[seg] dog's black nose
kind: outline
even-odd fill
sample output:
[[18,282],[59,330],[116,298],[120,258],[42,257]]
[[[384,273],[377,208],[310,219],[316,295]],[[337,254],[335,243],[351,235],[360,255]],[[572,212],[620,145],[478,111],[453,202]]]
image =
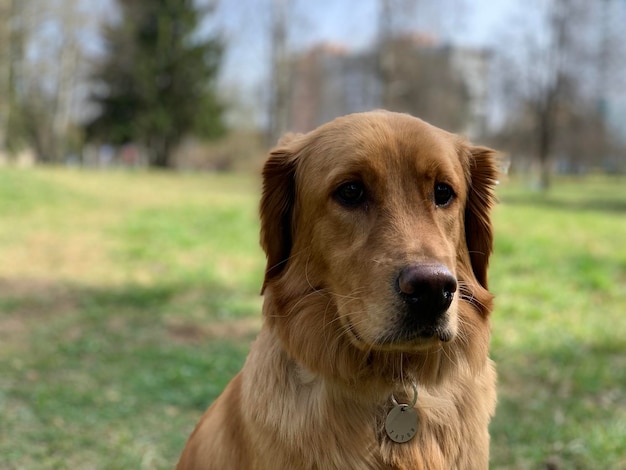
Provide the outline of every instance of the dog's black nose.
[[398,277],[397,286],[401,296],[408,303],[411,312],[432,318],[441,316],[449,307],[457,289],[457,282],[455,278],[446,266],[438,264],[411,264],[402,269]]

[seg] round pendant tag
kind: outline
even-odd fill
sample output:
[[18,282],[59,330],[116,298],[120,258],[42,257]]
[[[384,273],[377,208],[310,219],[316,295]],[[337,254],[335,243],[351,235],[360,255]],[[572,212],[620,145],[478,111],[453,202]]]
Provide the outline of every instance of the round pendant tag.
[[417,413],[415,409],[405,404],[403,405],[397,405],[393,407],[387,416],[385,424],[386,433],[394,442],[403,443],[408,441],[415,436],[417,431],[418,421]]

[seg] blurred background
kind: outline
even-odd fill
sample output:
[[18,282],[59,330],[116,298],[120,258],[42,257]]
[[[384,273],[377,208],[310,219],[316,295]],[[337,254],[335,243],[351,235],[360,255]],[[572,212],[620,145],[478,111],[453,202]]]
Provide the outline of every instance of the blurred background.
[[258,242],[259,171],[267,151],[285,131],[305,132],[339,115],[378,108],[407,112],[503,152],[511,169],[497,189],[499,203],[492,214],[496,237],[489,275],[490,289],[496,294],[491,351],[498,366],[498,409],[491,425],[491,469],[626,469],[626,31],[626,0],[160,0],[0,0],[0,469],[171,469],[200,415],[238,371],[261,324],[261,285],[266,261]]
[[509,0],[501,2],[454,0],[431,2],[422,0],[304,1],[297,0],[183,1],[0,0],[0,161],[22,164],[51,163],[94,166],[119,164],[221,170],[246,168],[287,130],[305,132],[339,115],[378,108],[408,112],[444,128],[493,145],[510,154],[514,170],[535,170],[540,186],[549,185],[549,172],[584,173],[592,169],[618,173],[626,170],[626,2],[622,0]]

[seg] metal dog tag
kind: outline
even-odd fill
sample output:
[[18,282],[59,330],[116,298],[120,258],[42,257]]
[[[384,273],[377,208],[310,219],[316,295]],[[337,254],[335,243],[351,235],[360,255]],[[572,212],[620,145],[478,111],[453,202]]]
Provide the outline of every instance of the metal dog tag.
[[417,431],[418,421],[417,413],[415,409],[406,404],[400,404],[393,407],[388,414],[385,423],[386,434],[395,442],[400,443],[404,443],[413,438]]
[[416,385],[412,383],[413,392],[414,396],[411,404],[399,404],[392,394],[391,399],[394,406],[387,415],[385,426],[386,432],[390,439],[397,443],[405,443],[414,437],[417,431],[418,423],[418,418],[417,413],[414,407],[417,401],[418,394]]

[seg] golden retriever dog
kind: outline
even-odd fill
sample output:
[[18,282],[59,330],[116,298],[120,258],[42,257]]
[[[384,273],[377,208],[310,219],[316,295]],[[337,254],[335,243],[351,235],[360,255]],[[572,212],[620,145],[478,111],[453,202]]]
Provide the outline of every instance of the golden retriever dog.
[[489,457],[488,425],[496,403],[494,366],[488,355],[492,296],[487,289],[487,267],[492,248],[491,210],[498,175],[494,152],[405,114],[377,111],[343,116],[304,135],[290,135],[282,139],[266,160],[261,205],[261,243],[268,258],[264,281],[264,324],[242,369],[202,417],[182,452],[177,469],[258,470],[487,469]]

